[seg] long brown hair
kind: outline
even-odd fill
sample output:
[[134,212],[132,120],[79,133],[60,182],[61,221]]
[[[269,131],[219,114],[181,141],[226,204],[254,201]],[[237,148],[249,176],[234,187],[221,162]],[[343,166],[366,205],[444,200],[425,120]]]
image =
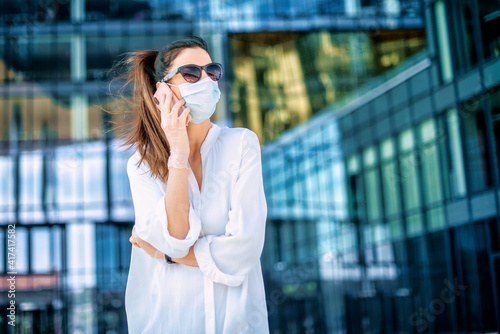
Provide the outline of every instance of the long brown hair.
[[[126,69],[126,73],[111,80],[110,88],[114,81],[125,79],[125,83],[118,91],[119,96],[129,107],[119,113],[131,112],[133,120],[124,124],[111,121],[111,123],[126,127],[129,132],[123,137],[124,141],[119,147],[130,145],[126,150],[135,147],[139,152],[141,157],[137,167],[145,160],[149,166],[152,174],[164,182],[168,179],[168,171],[167,164],[170,153],[170,147],[161,125],[161,114],[153,100],[153,95],[156,90],[156,82],[160,81],[171,69],[171,64],[182,51],[186,48],[200,47],[209,53],[206,42],[199,37],[194,36],[174,41],[165,46],[161,51],[151,50],[144,50],[125,53],[127,57],[113,66],[112,70],[121,67]],[[133,83],[132,98],[128,99],[122,95],[122,91],[131,83]]]

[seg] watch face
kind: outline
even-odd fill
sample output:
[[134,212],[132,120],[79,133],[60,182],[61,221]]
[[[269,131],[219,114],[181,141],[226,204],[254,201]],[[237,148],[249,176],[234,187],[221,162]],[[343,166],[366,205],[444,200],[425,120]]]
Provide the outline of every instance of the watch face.
[[172,264],[177,262],[172,261],[172,260],[168,255],[164,254],[165,255],[165,259],[167,263]]

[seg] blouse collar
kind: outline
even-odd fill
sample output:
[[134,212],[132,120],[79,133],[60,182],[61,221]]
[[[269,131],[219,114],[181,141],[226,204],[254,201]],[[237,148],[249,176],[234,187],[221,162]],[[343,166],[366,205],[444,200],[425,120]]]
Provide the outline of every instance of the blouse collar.
[[219,126],[215,123],[211,123],[212,125],[208,132],[206,137],[201,146],[200,151],[201,154],[205,154],[209,152],[211,148],[217,139],[221,130],[220,126]]

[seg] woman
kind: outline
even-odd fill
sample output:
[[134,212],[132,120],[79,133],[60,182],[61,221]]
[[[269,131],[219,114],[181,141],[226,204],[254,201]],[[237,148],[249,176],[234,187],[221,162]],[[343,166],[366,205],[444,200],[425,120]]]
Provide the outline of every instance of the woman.
[[221,127],[209,121],[220,95],[217,82],[222,74],[221,64],[212,63],[206,44],[201,38],[193,37],[172,42],[161,51],[137,51],[127,59],[130,69],[126,76],[134,85],[137,118],[125,144],[134,144],[138,149],[129,159],[127,167],[135,213],[135,225],[130,240],[133,244],[130,267],[125,296],[125,304],[129,333],[268,333],[267,309],[260,260],[264,242],[267,207],[264,193],[259,139],[254,132],[246,128]]

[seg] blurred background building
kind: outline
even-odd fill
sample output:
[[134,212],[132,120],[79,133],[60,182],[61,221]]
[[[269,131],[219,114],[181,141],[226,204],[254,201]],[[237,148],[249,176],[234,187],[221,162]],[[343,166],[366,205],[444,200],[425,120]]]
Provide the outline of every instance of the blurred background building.
[[[0,247],[1,260],[0,307],[7,310],[10,275],[9,236],[15,223],[16,327],[8,326],[6,316],[0,318],[0,333],[127,333],[124,298],[131,248],[128,239],[135,219],[125,163],[132,152],[117,148],[122,131],[111,131],[110,121],[121,121],[117,101],[110,93],[109,81],[118,74],[109,70],[129,50],[160,49],[170,41],[195,33],[208,41],[213,59],[223,63],[226,72],[220,84],[223,95],[212,121],[221,125],[249,127],[260,136],[268,213],[266,242],[262,258],[271,333],[500,333],[500,177],[498,161],[500,154],[500,0],[260,0],[250,1],[100,0],[52,0],[30,1],[3,0],[0,4]],[[115,120],[101,108],[116,112]]]

